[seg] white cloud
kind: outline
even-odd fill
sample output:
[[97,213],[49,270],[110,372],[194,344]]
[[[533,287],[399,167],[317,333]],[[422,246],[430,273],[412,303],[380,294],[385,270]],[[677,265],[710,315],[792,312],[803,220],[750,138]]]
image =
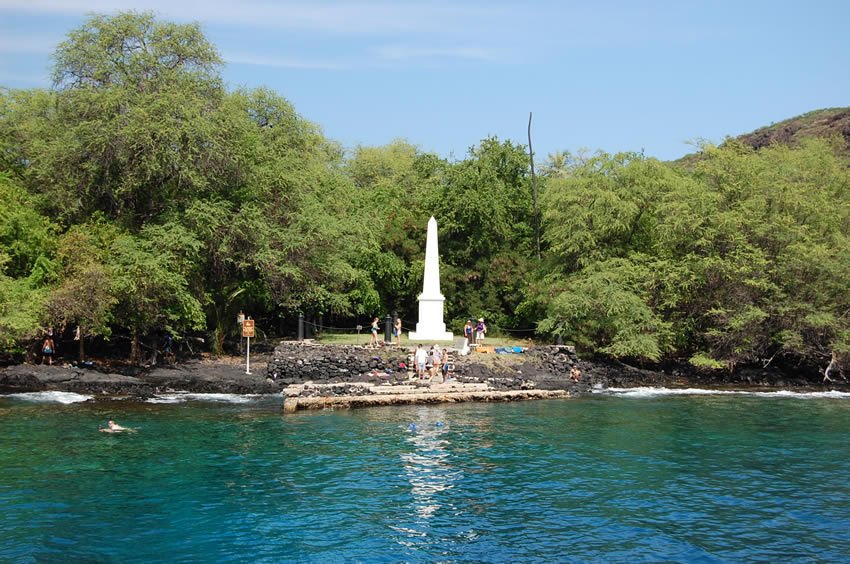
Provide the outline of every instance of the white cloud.
[[[454,60],[506,62],[511,51],[501,47],[480,47],[482,43],[500,42],[499,30],[511,19],[505,5],[477,0],[456,5],[449,0],[398,2],[387,0],[292,0],[247,0],[240,2],[181,0],[0,0],[0,14],[34,14],[38,17],[63,16],[82,16],[87,13],[110,13],[127,10],[152,10],[162,18],[180,21],[199,21],[210,28],[210,37],[218,26],[225,28],[228,40],[217,41],[228,63],[280,68],[331,70],[394,65],[398,63],[443,63]],[[50,54],[64,37],[0,37],[0,53]],[[320,54],[311,59],[298,54],[272,53],[248,44],[275,45],[275,38],[261,39],[269,33],[297,40],[324,41]],[[350,45],[336,46],[332,39],[342,37],[364,43],[355,57]],[[250,40],[237,44],[232,39],[247,34]]]
[[21,12],[25,13],[79,15],[92,12],[105,13],[128,10],[152,10],[162,16],[212,24],[241,25],[298,31],[361,35],[366,34],[445,33],[468,32],[479,27],[481,23],[509,19],[509,12],[489,2],[458,5],[444,0],[415,3],[380,1],[349,2],[340,0],[319,2],[295,1],[247,0],[242,2],[150,0],[140,2],[131,0],[0,0],[0,12]]

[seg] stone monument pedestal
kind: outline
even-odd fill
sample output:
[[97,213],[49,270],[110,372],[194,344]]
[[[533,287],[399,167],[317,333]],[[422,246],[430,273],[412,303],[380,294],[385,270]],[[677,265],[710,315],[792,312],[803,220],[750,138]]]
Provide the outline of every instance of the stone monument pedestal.
[[419,320],[416,327],[416,331],[409,332],[409,339],[413,341],[449,341],[453,340],[453,333],[446,331],[446,326],[443,320],[444,297],[441,294],[439,297],[425,298],[420,295],[419,302]]

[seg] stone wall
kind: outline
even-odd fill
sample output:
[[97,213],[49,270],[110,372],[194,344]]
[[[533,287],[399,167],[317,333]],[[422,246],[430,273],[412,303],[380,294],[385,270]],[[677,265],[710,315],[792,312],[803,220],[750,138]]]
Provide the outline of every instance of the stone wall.
[[392,348],[370,349],[360,346],[320,345],[307,341],[302,342],[284,342],[276,347],[267,367],[267,377],[284,385],[304,383],[308,381],[332,383],[361,382],[365,381],[382,382],[401,382],[407,380],[407,351]]
[[[278,384],[288,385],[308,382],[338,384],[331,389],[339,389],[340,394],[354,392],[349,384],[359,382],[396,385],[409,384],[408,377],[409,349],[391,347],[375,349],[358,346],[320,345],[307,341],[282,343],[276,348],[268,365],[267,376]],[[530,349],[520,354],[474,353],[464,357],[453,353],[454,371],[451,377],[459,383],[485,383],[494,390],[567,389],[582,391],[577,388],[590,388],[589,377],[575,387],[569,377],[571,366],[578,361],[573,346],[546,346]]]
[[583,378],[577,385],[570,379],[571,366],[578,363],[574,347],[568,346],[543,346],[528,349],[523,353],[515,355],[481,354],[477,353],[468,357],[461,357],[458,368],[461,380],[471,382],[485,382],[495,389],[503,390],[530,389],[562,390],[567,389],[574,393],[589,390],[591,382],[589,378]]

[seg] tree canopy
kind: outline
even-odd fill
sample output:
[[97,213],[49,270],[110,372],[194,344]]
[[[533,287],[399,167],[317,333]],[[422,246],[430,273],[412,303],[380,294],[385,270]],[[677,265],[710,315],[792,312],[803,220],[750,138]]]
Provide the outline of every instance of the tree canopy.
[[694,171],[685,171],[635,155],[599,155],[575,163],[564,177],[553,179],[545,196],[544,210],[551,265],[544,275],[550,285],[530,296],[546,310],[541,330],[574,336],[577,340],[614,356],[658,360],[665,354],[684,355],[697,365],[734,367],[738,363],[764,362],[781,354],[812,362],[848,348],[850,300],[846,278],[850,265],[847,242],[850,213],[850,178],[846,162],[829,142],[812,140],[795,149],[776,145],[758,151],[731,141],[720,147],[706,147]]
[[204,333],[213,351],[221,352],[239,309],[250,310],[269,330],[284,329],[299,314],[346,322],[396,312],[412,327],[422,280],[426,223],[432,214],[439,221],[442,283],[449,325],[457,332],[469,317],[486,317],[491,330],[575,342],[581,349],[617,358],[656,361],[681,358],[708,369],[782,360],[817,365],[834,352],[850,358],[850,168],[841,147],[825,139],[753,148],[730,139],[679,163],[664,163],[637,153],[553,154],[541,167],[542,254],[537,256],[531,178],[526,146],[489,136],[459,159],[447,160],[400,139],[384,146],[343,148],[302,117],[286,98],[265,88],[228,90],[220,77],[221,57],[196,24],[164,23],[148,12],[92,16],[56,48],[52,89],[0,90],[0,348],[27,347],[44,327],[80,328],[82,339],[126,339],[137,361],[145,344],[167,331],[179,337]]

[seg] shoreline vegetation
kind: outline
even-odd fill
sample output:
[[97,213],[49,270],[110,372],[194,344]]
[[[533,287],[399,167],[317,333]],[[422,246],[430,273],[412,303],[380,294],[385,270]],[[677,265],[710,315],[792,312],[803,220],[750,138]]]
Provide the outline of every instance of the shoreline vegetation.
[[[250,314],[260,338],[296,335],[300,316],[315,334],[353,331],[375,317],[398,316],[406,333],[414,325],[422,279],[426,220],[433,215],[439,224],[440,271],[447,326],[458,335],[467,320],[485,318],[490,336],[529,337],[534,343],[568,341],[586,358],[606,358],[611,366],[661,366],[661,372],[721,382],[816,382],[825,374],[838,384],[850,371],[850,107],[819,110],[716,146],[701,143],[694,154],[671,164],[637,152],[560,152],[535,157],[534,178],[526,145],[489,136],[458,158],[444,158],[401,140],[379,147],[343,147],[302,116],[284,96],[265,88],[230,90],[221,77],[222,58],[197,25],[160,21],[152,12],[93,15],[56,47],[51,89],[0,89],[0,358],[39,360],[46,350],[74,348],[79,362],[120,352],[144,376],[170,381],[161,368],[142,368],[154,351],[222,356],[238,335],[237,314]],[[67,383],[82,382],[96,374],[83,369]],[[61,380],[69,369],[58,369],[50,378]]]

